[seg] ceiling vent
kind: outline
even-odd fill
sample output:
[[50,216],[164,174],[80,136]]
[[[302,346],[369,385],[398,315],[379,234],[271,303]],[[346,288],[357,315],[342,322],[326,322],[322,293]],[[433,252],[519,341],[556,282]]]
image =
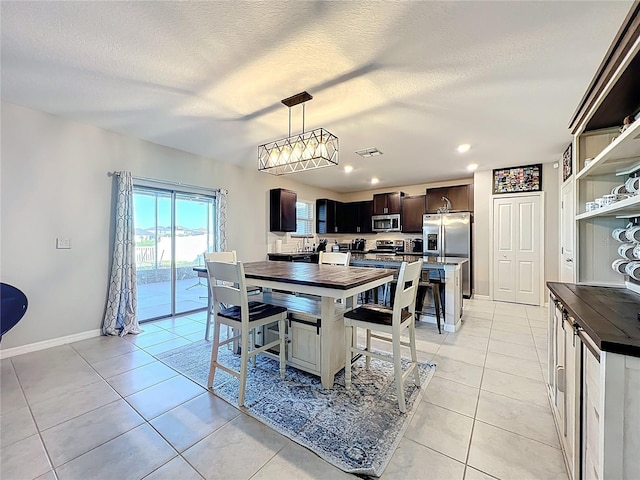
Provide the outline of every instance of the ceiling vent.
[[374,147],[356,151],[355,153],[365,158],[382,155],[384,153]]

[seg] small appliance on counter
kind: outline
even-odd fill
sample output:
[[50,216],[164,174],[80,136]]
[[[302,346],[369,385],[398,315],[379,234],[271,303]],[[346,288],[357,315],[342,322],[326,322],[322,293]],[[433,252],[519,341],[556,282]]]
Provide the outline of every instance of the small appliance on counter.
[[421,238],[411,239],[411,252],[414,253],[423,253],[423,239]]
[[320,238],[319,241],[319,243],[316,250],[318,252],[322,251],[326,251],[327,245],[327,239],[325,238]]
[[351,248],[352,251],[357,251],[364,252],[366,243],[365,239],[361,238],[357,238],[353,240]]

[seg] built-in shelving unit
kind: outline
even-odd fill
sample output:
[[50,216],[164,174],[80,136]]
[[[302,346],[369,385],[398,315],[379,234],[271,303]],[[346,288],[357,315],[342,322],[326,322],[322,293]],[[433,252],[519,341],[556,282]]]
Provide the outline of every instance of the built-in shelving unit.
[[606,147],[593,159],[591,163],[576,174],[576,179],[579,180],[587,177],[610,174],[622,175],[626,175],[640,168],[640,121],[636,121],[625,131],[617,138]]
[[[617,228],[624,228],[631,222],[638,222],[640,218],[640,193],[626,199],[586,212],[586,204],[611,193],[614,188],[625,183],[629,176],[637,176],[640,172],[640,119],[636,120],[623,132],[619,131],[625,117],[636,115],[640,109],[640,40],[635,27],[621,31],[624,36],[632,30],[636,32],[616,57],[616,51],[596,77],[596,84],[591,84],[600,93],[587,105],[582,105],[581,121],[572,125],[574,136],[575,192],[575,267],[576,281],[582,284],[635,287],[634,281],[612,269],[612,262],[619,258],[618,249],[621,243],[612,238],[611,232]],[[599,75],[609,75],[604,81]]]

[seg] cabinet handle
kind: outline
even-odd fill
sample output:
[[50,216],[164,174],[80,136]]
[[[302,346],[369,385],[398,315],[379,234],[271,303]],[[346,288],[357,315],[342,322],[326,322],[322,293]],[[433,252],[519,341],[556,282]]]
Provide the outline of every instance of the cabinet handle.
[[561,392],[565,393],[565,385],[566,379],[565,374],[565,370],[564,366],[558,365],[556,368],[556,381],[557,389]]
[[573,260],[572,258],[568,258],[565,260],[567,263],[571,263]]

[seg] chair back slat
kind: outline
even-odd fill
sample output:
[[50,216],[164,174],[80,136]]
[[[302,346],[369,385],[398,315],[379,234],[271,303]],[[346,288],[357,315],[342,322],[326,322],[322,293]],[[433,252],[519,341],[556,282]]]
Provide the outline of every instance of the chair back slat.
[[319,264],[335,265],[344,266],[349,266],[350,260],[351,252],[329,252],[321,251],[319,254]]
[[209,283],[213,302],[217,312],[219,308],[219,304],[222,303],[228,306],[233,305],[240,306],[245,311],[247,311],[248,300],[245,282],[244,269],[242,262],[231,263],[216,261],[207,261],[207,269],[209,277]]
[[402,309],[407,308],[411,312],[415,311],[415,306],[417,290],[422,267],[423,260],[419,259],[415,262],[409,263],[403,262],[398,274],[397,285],[394,299],[393,310],[393,322],[398,323],[401,317],[400,313]]

